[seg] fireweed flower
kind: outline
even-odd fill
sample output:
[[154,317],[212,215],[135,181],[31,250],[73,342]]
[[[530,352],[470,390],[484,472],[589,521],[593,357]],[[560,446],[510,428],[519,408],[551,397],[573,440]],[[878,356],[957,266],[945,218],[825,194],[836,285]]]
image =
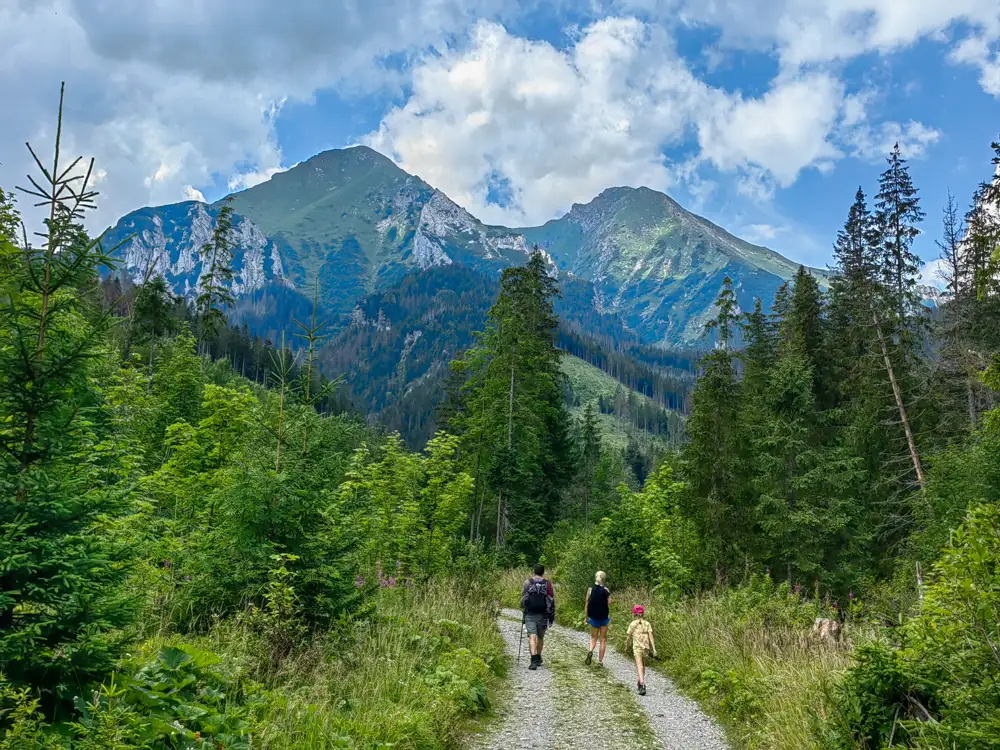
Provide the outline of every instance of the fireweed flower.
[[396,578],[393,576],[388,579],[387,583],[388,587],[393,588],[397,587],[396,586]]

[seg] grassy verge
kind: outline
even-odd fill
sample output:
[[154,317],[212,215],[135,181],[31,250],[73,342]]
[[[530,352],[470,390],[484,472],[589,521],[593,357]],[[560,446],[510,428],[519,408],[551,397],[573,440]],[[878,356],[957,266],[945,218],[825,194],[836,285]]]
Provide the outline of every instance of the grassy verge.
[[425,589],[384,592],[377,604],[377,617],[357,625],[346,644],[341,637],[330,638],[306,651],[283,670],[286,676],[259,717],[261,746],[278,749],[341,747],[335,738],[348,736],[359,749],[387,747],[426,750],[457,747],[467,722],[489,710],[491,689],[506,670],[502,641],[496,629],[490,606],[456,595],[459,585],[440,582]]
[[492,694],[507,670],[502,639],[495,626],[495,603],[481,591],[468,595],[466,585],[456,580],[437,580],[421,587],[380,590],[366,608],[367,616],[344,622],[327,632],[311,636],[293,621],[253,609],[232,620],[218,621],[201,636],[157,635],[139,644],[101,688],[78,702],[78,723],[46,725],[36,701],[7,687],[0,675],[0,718],[8,713],[9,734],[0,737],[0,750],[65,750],[74,736],[73,750],[179,749],[190,750],[272,750],[352,748],[359,750],[448,750],[462,746],[462,737],[472,723],[489,713]]

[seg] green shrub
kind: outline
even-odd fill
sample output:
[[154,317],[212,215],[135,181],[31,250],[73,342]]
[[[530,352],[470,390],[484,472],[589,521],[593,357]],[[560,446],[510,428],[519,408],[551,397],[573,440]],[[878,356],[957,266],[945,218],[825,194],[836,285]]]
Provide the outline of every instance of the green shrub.
[[899,628],[895,647],[879,643],[859,650],[857,663],[849,670],[838,693],[837,711],[831,722],[830,742],[840,748],[881,748],[892,739],[893,745],[920,748],[959,747],[975,750],[1000,747],[1000,504],[982,505],[970,511],[966,523],[953,533],[951,543],[935,567],[933,580],[916,615]]
[[168,750],[215,750],[220,746],[234,750],[250,750],[252,726],[249,721],[253,703],[262,699],[254,691],[214,669],[221,661],[216,655],[193,646],[183,644],[162,649],[155,658],[145,663],[129,665],[105,682],[89,701],[77,700],[79,719],[75,726],[81,745],[86,748],[109,747],[111,736],[123,747],[133,746]]

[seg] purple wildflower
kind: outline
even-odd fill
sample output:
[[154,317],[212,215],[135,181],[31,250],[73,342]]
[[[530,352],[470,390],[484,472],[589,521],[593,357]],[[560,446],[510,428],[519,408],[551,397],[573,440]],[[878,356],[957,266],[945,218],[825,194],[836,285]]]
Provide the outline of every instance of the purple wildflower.
[[365,579],[359,574],[355,581],[355,587],[360,588],[364,587],[365,583]]
[[395,588],[397,583],[396,578],[393,576],[388,579],[387,583],[388,587],[393,588]]
[[853,601],[855,597],[855,596],[852,590],[849,593],[849,599]]
[[380,578],[380,585],[383,589],[384,588],[388,586],[388,580],[384,578]]

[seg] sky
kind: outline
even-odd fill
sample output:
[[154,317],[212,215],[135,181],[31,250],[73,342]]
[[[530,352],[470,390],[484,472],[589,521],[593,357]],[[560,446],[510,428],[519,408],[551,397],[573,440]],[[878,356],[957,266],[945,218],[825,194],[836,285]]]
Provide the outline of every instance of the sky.
[[21,185],[31,165],[25,140],[45,154],[51,149],[60,80],[67,84],[64,148],[96,159],[99,207],[89,224],[98,231],[135,208],[193,199],[214,199],[262,181],[325,149],[368,144],[435,186],[483,221],[510,226],[538,225],[616,185],[645,186],[666,192],[685,206],[747,240],[768,246],[799,262],[823,267],[858,186],[873,196],[887,151],[898,141],[920,191],[927,218],[916,248],[926,262],[936,258],[941,210],[949,189],[964,210],[976,185],[992,175],[990,141],[1000,138],[1000,2],[992,0],[369,0],[0,0],[0,186]]

